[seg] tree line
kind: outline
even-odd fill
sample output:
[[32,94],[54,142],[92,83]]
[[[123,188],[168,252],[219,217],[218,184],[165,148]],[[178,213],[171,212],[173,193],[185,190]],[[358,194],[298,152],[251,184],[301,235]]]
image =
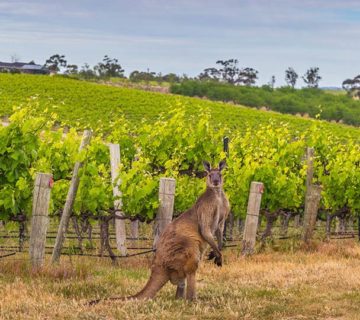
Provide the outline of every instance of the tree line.
[[[55,54],[45,61],[45,65],[49,70],[55,73],[59,72],[62,67],[64,74],[71,75],[78,75],[86,79],[97,78],[108,78],[112,77],[125,78],[124,71],[117,58],[111,58],[107,55],[97,64],[92,68],[86,63],[80,68],[74,64],[68,64],[65,55]],[[216,61],[216,67],[205,68],[199,75],[193,78],[193,80],[206,81],[217,81],[234,85],[254,86],[258,78],[258,71],[250,67],[240,67],[238,59],[229,59],[227,60],[220,60]],[[130,73],[129,80],[135,82],[147,81],[168,82],[172,83],[192,79],[185,74],[181,76],[171,73],[165,75],[153,72],[148,69],[147,71],[140,71],[136,70]],[[306,71],[302,78],[307,86],[311,88],[317,88],[322,77],[320,76],[318,67],[313,67]],[[285,80],[288,85],[294,88],[299,77],[293,68],[289,67],[285,72]],[[272,76],[269,85],[274,88],[275,82],[275,76]]]
[[[236,85],[252,86],[256,84],[259,72],[255,69],[250,67],[239,67],[239,63],[237,59],[230,59],[226,60],[218,60],[216,63],[217,67],[206,68],[197,78],[199,80],[213,80],[229,84]],[[318,88],[319,83],[322,78],[319,74],[319,67],[312,67],[306,71],[302,78],[308,88]],[[289,67],[285,72],[285,80],[288,85],[294,88],[299,77],[293,68]],[[268,84],[270,87],[274,88],[275,84],[275,76],[272,76]]]
[[205,81],[187,80],[180,83],[173,83],[170,87],[170,93],[193,97],[205,97],[210,100],[228,102],[241,105],[275,111],[283,113],[302,115],[306,117],[319,118],[331,121],[343,122],[352,125],[360,125],[360,102],[347,95],[343,94],[336,95],[330,94],[325,91],[314,88],[304,88],[295,90],[290,86],[286,86],[274,89],[267,85],[261,87],[233,85],[226,83],[215,81]]
[[[183,81],[192,80],[203,82],[210,81],[229,84],[236,86],[256,86],[259,71],[251,67],[240,67],[238,59],[233,59],[221,60],[216,61],[215,66],[206,68],[198,75],[192,78],[185,74],[179,75],[172,73],[165,74],[153,72],[148,69],[145,71],[134,70],[129,74],[128,79],[132,82],[155,82],[160,83],[164,82],[171,83],[179,83]],[[66,75],[87,80],[96,79],[119,78],[125,78],[125,71],[117,59],[105,55],[102,60],[92,67],[87,63],[80,67],[78,65],[69,63],[64,55],[60,54],[54,54],[46,60],[44,66],[54,73],[62,72]],[[321,79],[319,67],[310,67],[301,77],[307,88],[318,88]],[[360,74],[353,78],[345,79],[342,83],[342,88],[353,98],[360,98]],[[292,67],[288,67],[285,71],[285,75],[284,79],[288,87],[295,88],[300,76]],[[276,77],[273,75],[268,83],[262,87],[275,88]]]
[[[48,68],[51,72],[56,73],[62,71],[66,75],[76,76],[87,80],[94,79],[121,78],[126,78],[124,73],[125,71],[119,62],[117,58],[112,58],[107,55],[105,55],[101,61],[92,67],[87,62],[79,68],[78,65],[68,63],[64,55],[56,54],[46,60],[44,66]],[[174,73],[165,74],[152,72],[148,69],[147,71],[140,71],[136,70],[130,73],[129,80],[133,82],[140,82],[144,81],[146,82],[153,81],[161,83],[162,82],[179,82],[183,79],[188,78],[185,76],[179,76]]]

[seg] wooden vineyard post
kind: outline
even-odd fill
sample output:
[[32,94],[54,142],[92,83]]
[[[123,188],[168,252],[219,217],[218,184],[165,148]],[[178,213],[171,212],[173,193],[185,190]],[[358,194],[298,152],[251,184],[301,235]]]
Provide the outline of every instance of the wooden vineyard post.
[[331,220],[332,222],[331,216],[329,212],[327,212],[326,217],[326,234],[327,240],[330,240],[331,230]]
[[33,197],[32,218],[31,222],[30,243],[29,248],[30,260],[33,268],[38,268],[42,266],[44,259],[45,254],[46,236],[49,217],[48,219],[49,206],[51,190],[53,183],[53,179],[51,174],[42,173],[38,173],[36,176],[34,188],[33,193]]
[[313,185],[312,183],[314,171],[313,163],[314,157],[314,148],[310,148],[308,147],[306,152],[307,166],[306,188],[305,199],[305,204],[303,225],[303,229],[302,240],[306,243],[310,242],[315,227],[317,215],[321,194],[321,186]]
[[245,221],[245,225],[242,246],[242,255],[249,255],[253,253],[255,247],[259,216],[262,194],[264,191],[264,187],[263,183],[259,182],[252,182],[251,184],[248,203],[246,220]]
[[[227,223],[228,227],[228,234],[227,236],[230,241],[234,240],[233,239],[234,223],[234,215],[231,211],[229,214]],[[226,232],[225,235],[226,237]]]
[[321,196],[321,186],[314,185],[310,185],[307,192],[306,197],[304,216],[304,226],[302,239],[305,243],[309,243],[312,237],[316,222],[317,215]]
[[130,234],[131,238],[135,240],[136,238],[136,241],[139,237],[139,220],[133,220],[135,221],[131,221],[130,226]]
[[156,245],[159,238],[161,234],[167,225],[172,221],[174,204],[175,190],[176,180],[171,178],[160,178],[159,197],[160,204],[154,225],[154,237],[153,248],[156,249]]
[[[113,195],[117,198],[114,202],[115,215],[123,218],[123,214],[121,212],[122,203],[121,198],[121,192],[119,189],[120,184],[120,180],[118,179],[120,162],[120,148],[119,144],[109,144],[110,154],[111,172],[111,176],[113,187]],[[116,245],[118,249],[122,256],[126,256],[127,252],[125,243],[126,239],[126,235],[125,220],[119,219],[115,219],[115,225]]]
[[[83,164],[83,163],[79,161],[75,163],[69,190],[67,196],[65,205],[62,213],[55,244],[52,255],[52,263],[55,263],[59,261],[63,244],[67,230],[73,206],[78,188],[79,184],[79,171]],[[83,136],[79,150],[79,154],[90,142],[92,132],[89,130],[85,130]]]

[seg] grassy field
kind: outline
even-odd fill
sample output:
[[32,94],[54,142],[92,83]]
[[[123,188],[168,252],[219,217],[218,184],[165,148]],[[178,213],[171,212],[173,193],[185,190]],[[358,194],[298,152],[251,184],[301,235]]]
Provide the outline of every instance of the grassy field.
[[310,252],[300,249],[295,252],[274,252],[269,249],[250,258],[239,257],[236,249],[227,249],[225,255],[225,265],[221,269],[208,262],[203,262],[197,276],[198,298],[196,302],[178,301],[174,299],[175,288],[168,283],[153,301],[103,302],[91,308],[83,304],[90,299],[101,297],[132,294],[141,289],[147,280],[150,257],[137,257],[121,260],[119,266],[115,267],[106,260],[95,258],[73,258],[63,257],[61,265],[55,267],[47,266],[39,273],[32,272],[26,262],[9,258],[0,259],[0,319],[7,319],[360,319],[360,263],[360,247],[353,239],[315,245]]

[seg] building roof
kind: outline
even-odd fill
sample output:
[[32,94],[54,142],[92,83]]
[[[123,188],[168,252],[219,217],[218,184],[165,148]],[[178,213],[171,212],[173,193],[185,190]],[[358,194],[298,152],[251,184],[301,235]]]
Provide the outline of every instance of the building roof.
[[21,69],[34,70],[39,70],[43,69],[43,66],[35,64],[26,64],[22,66]]
[[18,62],[11,63],[5,62],[0,62],[0,67],[16,68],[20,68],[27,64],[28,63]]
[[20,62],[15,62],[11,63],[7,62],[0,62],[0,68],[9,68],[27,70],[39,70],[46,69],[41,65],[39,65],[32,62],[28,63]]

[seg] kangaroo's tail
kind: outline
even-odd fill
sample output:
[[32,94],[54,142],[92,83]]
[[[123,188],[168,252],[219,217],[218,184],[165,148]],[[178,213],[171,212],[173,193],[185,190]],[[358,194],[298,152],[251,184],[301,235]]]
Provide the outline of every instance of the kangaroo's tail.
[[[157,292],[166,284],[169,279],[169,277],[165,271],[166,270],[160,269],[153,269],[150,277],[144,288],[139,292],[136,294],[132,296],[124,297],[112,297],[106,298],[103,300],[123,300],[123,301],[127,300],[140,299],[138,300],[145,299],[150,299],[154,298]],[[88,305],[94,305],[100,302],[102,299],[96,299],[98,300],[93,300],[88,303]]]

